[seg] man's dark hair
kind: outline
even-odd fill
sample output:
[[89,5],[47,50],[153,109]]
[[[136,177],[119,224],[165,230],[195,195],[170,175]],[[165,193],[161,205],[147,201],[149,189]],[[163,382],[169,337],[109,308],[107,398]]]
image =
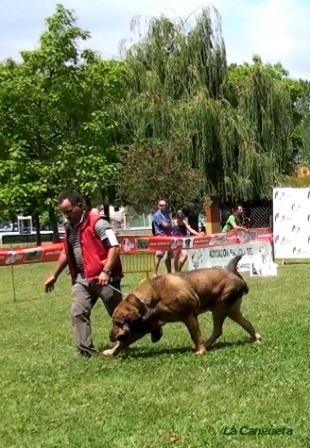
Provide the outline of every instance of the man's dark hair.
[[234,212],[237,211],[239,207],[242,207],[243,209],[243,205],[241,203],[237,203],[234,208]]
[[73,190],[68,190],[61,193],[61,195],[59,197],[59,204],[60,204],[65,200],[69,200],[73,207],[80,203],[84,204],[84,201],[81,195],[77,191]]

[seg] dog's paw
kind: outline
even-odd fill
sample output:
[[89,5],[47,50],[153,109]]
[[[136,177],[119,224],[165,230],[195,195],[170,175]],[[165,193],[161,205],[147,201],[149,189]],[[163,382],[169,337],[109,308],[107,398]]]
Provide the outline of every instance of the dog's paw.
[[154,343],[158,342],[161,339],[163,335],[163,329],[160,327],[159,329],[151,333],[151,341]]
[[254,338],[254,342],[259,343],[261,343],[262,338],[260,334],[258,333],[256,333]]
[[115,350],[113,349],[106,349],[108,350],[104,350],[102,353],[102,355],[107,356],[105,357],[113,356]]
[[118,341],[115,346],[111,349],[104,350],[102,353],[102,355],[107,357],[111,356],[116,355],[120,352],[122,347],[119,341]]
[[202,355],[206,352],[206,348],[204,346],[202,347],[194,353],[196,354],[194,355]]

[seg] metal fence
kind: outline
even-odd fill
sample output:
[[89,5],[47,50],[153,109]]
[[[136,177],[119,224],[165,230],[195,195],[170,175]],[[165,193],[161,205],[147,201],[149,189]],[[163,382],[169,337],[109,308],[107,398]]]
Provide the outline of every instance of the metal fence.
[[[273,214],[273,210],[272,201],[259,201],[255,202],[243,203],[244,211],[244,217],[243,215],[245,225],[249,228],[263,228],[268,227],[272,228]],[[224,225],[229,215],[233,213],[233,205],[225,205],[221,206],[221,225]]]

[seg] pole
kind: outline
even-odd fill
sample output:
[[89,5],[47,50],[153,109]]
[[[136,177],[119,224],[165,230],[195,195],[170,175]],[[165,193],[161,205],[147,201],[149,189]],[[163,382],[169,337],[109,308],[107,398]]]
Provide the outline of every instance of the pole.
[[12,283],[13,289],[13,301],[16,302],[16,297],[15,282],[14,271],[14,267],[12,263],[11,268]]

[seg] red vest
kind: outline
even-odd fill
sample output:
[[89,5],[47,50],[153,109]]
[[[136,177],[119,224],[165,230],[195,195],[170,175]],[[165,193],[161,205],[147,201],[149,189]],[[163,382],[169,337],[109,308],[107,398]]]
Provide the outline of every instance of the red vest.
[[[102,272],[107,258],[108,252],[98,237],[95,231],[95,226],[97,221],[103,218],[96,214],[89,212],[86,218],[80,228],[80,241],[84,266],[84,272],[87,283],[97,279]],[[71,276],[74,283],[78,273],[76,265],[72,246],[70,245],[68,235],[69,230],[67,228],[64,240],[64,245]],[[118,257],[111,270],[111,278],[115,277],[119,278],[122,277],[122,267],[120,258]]]

